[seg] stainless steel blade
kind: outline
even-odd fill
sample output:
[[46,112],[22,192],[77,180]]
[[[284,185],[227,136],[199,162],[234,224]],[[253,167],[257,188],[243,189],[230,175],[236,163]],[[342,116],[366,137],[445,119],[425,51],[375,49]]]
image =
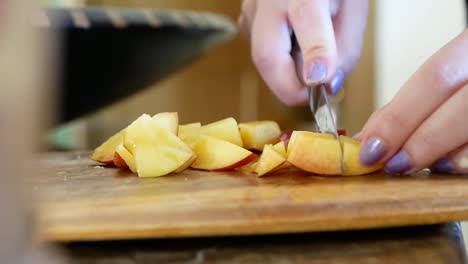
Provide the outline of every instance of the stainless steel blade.
[[338,140],[340,148],[341,156],[341,165],[341,174],[345,173],[344,172],[344,153],[343,148],[340,137],[338,134],[337,128],[336,115],[335,115],[330,102],[328,96],[325,86],[326,85],[321,85],[315,89],[318,93],[316,102],[314,102],[311,90],[309,92],[309,100],[312,100],[313,104],[311,102],[311,110],[314,115],[315,121],[318,127],[320,132],[327,133],[332,135]]

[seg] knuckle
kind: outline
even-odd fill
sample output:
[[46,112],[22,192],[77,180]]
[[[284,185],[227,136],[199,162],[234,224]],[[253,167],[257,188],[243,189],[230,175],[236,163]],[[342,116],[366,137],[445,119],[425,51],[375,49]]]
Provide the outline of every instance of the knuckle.
[[429,69],[429,75],[427,76],[432,76],[432,78],[431,82],[433,87],[437,89],[442,89],[446,90],[451,88],[457,85],[457,83],[460,79],[459,76],[459,71],[457,71],[454,67],[447,63],[441,63]]
[[406,151],[408,152],[411,157],[412,165],[417,168],[421,168],[428,165],[434,160],[426,160],[433,155],[432,154],[435,150],[441,147],[437,145],[436,141],[432,140],[434,135],[429,134],[428,132],[420,131],[409,139],[405,146]]
[[407,125],[404,117],[393,111],[389,110],[388,105],[386,108],[382,109],[382,112],[380,118],[376,118],[376,122],[377,124],[376,125],[377,131],[383,134],[387,134],[391,133],[396,130],[400,130],[407,131]]

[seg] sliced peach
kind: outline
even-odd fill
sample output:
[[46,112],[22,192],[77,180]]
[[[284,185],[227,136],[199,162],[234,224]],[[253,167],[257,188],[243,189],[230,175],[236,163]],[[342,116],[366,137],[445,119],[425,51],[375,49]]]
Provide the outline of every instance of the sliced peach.
[[275,150],[285,158],[287,157],[286,147],[284,142],[282,141],[279,142],[274,145],[273,144],[273,149]]
[[198,123],[193,123],[182,125],[179,126],[178,137],[188,145],[191,146],[193,145],[201,133],[201,128],[202,126],[200,122],[196,122]]
[[159,126],[168,130],[172,133],[176,135],[178,134],[179,119],[178,114],[177,112],[163,112],[157,114],[152,117],[158,126]]
[[239,124],[240,133],[246,149],[249,149],[262,151],[265,144],[271,144],[277,142],[281,133],[280,127],[276,122],[272,121],[257,121],[253,122],[248,122]]
[[116,147],[123,142],[124,130],[126,129],[122,129],[122,130],[112,136],[94,150],[90,157],[92,160],[103,163],[109,164],[113,164],[113,160]]
[[118,154],[120,158],[124,161],[126,165],[131,171],[135,173],[137,172],[136,167],[134,156],[125,148],[123,144],[119,144],[116,148],[116,154]]
[[194,155],[193,151],[181,140],[174,134],[168,130],[159,126],[150,116],[145,114],[140,117],[127,128],[124,135],[124,146],[135,157],[136,169],[139,177],[156,177],[166,175],[185,165]]
[[328,175],[341,175],[341,151],[339,141],[335,139],[332,135],[303,131],[294,131],[289,142],[287,153],[288,153],[288,161],[293,165],[303,170],[317,174]]
[[272,171],[276,168],[278,167],[286,161],[285,155],[283,155],[277,151],[275,149],[272,144],[268,144],[264,146],[264,148],[263,153],[262,153],[256,166],[254,171],[258,176],[262,176]]
[[242,139],[240,134],[237,121],[234,118],[231,117],[221,120],[205,125],[201,127],[201,133],[206,135],[227,141],[238,146],[242,147],[243,145]]
[[237,168],[247,164],[257,157],[255,154],[243,148],[224,140],[205,135],[200,135],[200,136],[192,148],[198,157],[191,166],[193,168],[207,170],[224,170]]
[[121,156],[116,152],[114,154],[113,162],[115,166],[122,169],[126,169],[129,168],[128,166]]
[[[292,165],[309,172],[325,175],[341,175],[341,150],[339,141],[335,139],[332,135],[301,131],[294,131],[291,137],[287,151],[288,155],[288,160]],[[340,137],[343,149],[344,165],[345,170],[343,175],[347,176],[367,174],[378,170],[382,168],[382,164],[366,167],[361,165],[359,161],[359,153],[361,146],[361,142],[345,136]]]

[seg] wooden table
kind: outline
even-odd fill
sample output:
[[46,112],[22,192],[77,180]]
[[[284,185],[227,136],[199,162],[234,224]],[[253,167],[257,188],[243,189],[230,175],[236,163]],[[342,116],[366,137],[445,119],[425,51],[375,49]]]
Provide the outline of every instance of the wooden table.
[[33,191],[37,194],[42,238],[63,245],[77,263],[316,263],[466,263],[461,228],[454,222],[468,218],[468,177],[444,175],[416,175],[409,177],[391,177],[381,174],[349,178],[333,178],[312,176],[298,171],[287,171],[270,177],[260,178],[235,172],[206,172],[189,170],[181,174],[152,179],[140,179],[126,172],[100,166],[86,158],[86,153],[46,154],[40,161],[38,176],[32,177]]

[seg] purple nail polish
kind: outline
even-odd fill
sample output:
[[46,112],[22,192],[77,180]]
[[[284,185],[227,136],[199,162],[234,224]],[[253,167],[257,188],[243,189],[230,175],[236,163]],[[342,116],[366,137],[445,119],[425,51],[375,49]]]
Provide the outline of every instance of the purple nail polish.
[[363,145],[360,152],[359,158],[361,163],[365,166],[370,166],[374,164],[380,160],[385,154],[386,150],[384,145],[383,140],[377,137],[372,137],[366,141]]
[[331,80],[329,85],[332,95],[336,95],[339,91],[344,81],[344,72],[340,70],[338,70],[335,75],[333,79]]
[[387,173],[392,174],[403,173],[409,171],[411,168],[411,163],[410,159],[408,155],[404,150],[400,150],[397,154],[392,157],[387,163],[384,168]]
[[323,62],[319,61],[314,61],[309,67],[307,71],[307,83],[310,84],[317,84],[321,83],[326,79],[327,75],[327,68],[325,64]]
[[444,157],[435,162],[431,167],[431,170],[434,172],[445,173],[449,173],[455,170],[454,165],[452,161],[446,157]]

